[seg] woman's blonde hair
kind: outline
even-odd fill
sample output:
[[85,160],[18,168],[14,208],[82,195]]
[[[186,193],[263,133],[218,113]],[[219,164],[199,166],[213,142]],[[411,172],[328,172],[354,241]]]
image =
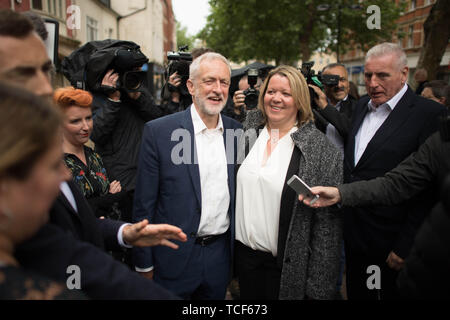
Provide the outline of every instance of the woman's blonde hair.
[[25,90],[2,83],[0,83],[0,166],[0,178],[8,177],[20,180],[26,179],[34,166],[41,156],[46,153],[56,140],[58,130],[61,124],[61,117],[60,112],[46,101],[39,97]]
[[291,89],[291,93],[298,111],[297,114],[297,125],[298,127],[307,122],[314,119],[313,113],[310,104],[310,97],[309,88],[303,75],[295,68],[290,66],[282,65],[270,71],[261,88],[258,103],[258,108],[263,113],[266,123],[267,121],[267,116],[264,107],[264,98],[271,78],[275,75],[280,75],[287,78]]

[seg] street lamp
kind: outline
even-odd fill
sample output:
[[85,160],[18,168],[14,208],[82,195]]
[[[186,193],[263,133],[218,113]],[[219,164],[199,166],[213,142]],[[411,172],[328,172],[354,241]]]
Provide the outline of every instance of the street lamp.
[[[337,51],[336,49],[337,57],[337,62],[340,62],[340,52],[339,52],[341,32],[341,10],[344,8],[348,8],[354,10],[359,10],[363,9],[363,6],[359,4],[345,5],[340,4],[342,3],[338,3],[337,6],[338,11],[337,20],[337,25],[338,23],[337,30]],[[321,4],[316,7],[317,11],[327,11],[331,9],[333,5],[327,4]]]

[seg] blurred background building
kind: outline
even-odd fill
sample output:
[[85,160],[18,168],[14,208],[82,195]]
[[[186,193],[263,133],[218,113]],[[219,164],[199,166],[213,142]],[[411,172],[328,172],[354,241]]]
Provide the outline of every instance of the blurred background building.
[[[59,36],[58,57],[59,61],[87,42],[95,40],[116,39],[132,41],[141,46],[141,50],[150,59],[149,70],[149,84],[153,94],[157,95],[163,84],[164,66],[166,60],[167,52],[176,50],[176,25],[171,0],[34,0],[0,0],[0,8],[9,8],[18,12],[32,11],[38,14],[44,19],[52,19],[57,21],[59,25]],[[57,87],[70,84],[58,71],[53,82]]]

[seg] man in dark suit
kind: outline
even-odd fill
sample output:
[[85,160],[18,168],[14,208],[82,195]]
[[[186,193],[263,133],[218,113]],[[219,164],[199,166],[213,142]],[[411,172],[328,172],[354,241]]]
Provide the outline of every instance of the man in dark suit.
[[230,81],[230,67],[228,61],[220,54],[210,52],[202,55],[193,61],[190,67],[190,76],[187,85],[194,102],[187,110],[149,122],[145,127],[139,160],[133,217],[136,222],[146,218],[153,223],[161,223],[165,222],[175,224],[185,230],[190,239],[176,251],[170,251],[163,248],[140,248],[134,249],[135,264],[138,271],[185,299],[224,299],[228,282],[230,277],[232,250],[234,235],[234,211],[235,183],[234,168],[237,138],[234,131],[242,126],[239,123],[220,114],[227,100]]
[[180,229],[167,225],[149,225],[147,221],[143,221],[133,224],[126,223],[122,221],[107,219],[98,219],[94,214],[89,204],[76,183],[72,181],[61,184],[61,191],[50,212],[50,222],[66,231],[71,233],[75,238],[92,244],[101,249],[112,251],[120,250],[120,247],[144,246],[165,245],[175,249],[179,246],[171,242],[167,239],[175,239],[181,241],[185,238]]
[[[102,248],[104,242],[117,244],[119,240],[118,235],[130,244],[148,245],[147,240],[167,240],[160,237],[159,230],[151,230],[154,226],[146,226],[147,222],[130,226],[110,221],[98,222],[85,199],[80,195],[81,191],[64,184],[65,193],[70,199],[61,194],[54,206],[51,216],[52,223],[47,224],[33,237],[20,245],[15,252],[15,256],[23,267],[36,271],[52,279],[65,283],[68,277],[67,270],[69,266],[78,265],[81,271],[81,288],[90,298],[105,299],[173,299],[174,295],[150,281],[144,281],[134,273],[95,246]],[[50,81],[50,72],[52,65],[42,41],[34,30],[30,21],[20,14],[7,10],[0,10],[0,73],[0,79],[12,85],[22,87],[42,97],[50,98],[53,91]],[[72,212],[62,203],[72,201],[77,209]],[[144,242],[137,243],[137,237],[142,231],[151,237],[141,238]]]
[[[438,116],[446,110],[438,104],[415,95],[406,83],[408,72],[406,56],[398,45],[390,43],[382,43],[369,50],[366,56],[365,69],[364,73],[368,97],[359,100],[354,112],[352,123],[345,146],[344,165],[344,181],[349,182],[371,179],[383,175],[396,166],[423,143],[430,134],[438,129]],[[386,207],[376,206],[361,208],[346,208],[344,212],[344,234],[346,253],[347,290],[349,299],[392,299],[397,297],[395,282],[398,272],[402,268],[404,260],[409,253],[415,234],[431,204],[428,197],[422,194],[413,201],[398,206]],[[376,291],[367,287],[368,279],[371,274],[368,268],[374,265],[381,269],[381,288],[376,286]]]
[[333,63],[326,66],[322,71],[322,75],[334,75],[339,77],[339,83],[335,86],[330,86],[324,85],[325,92],[321,91],[317,86],[309,85],[316,93],[315,101],[318,108],[316,111],[318,114],[316,121],[316,126],[327,135],[328,139],[332,142],[344,153],[344,143],[347,137],[353,113],[356,105],[356,101],[349,93],[350,87],[348,77],[348,73],[344,65],[340,63]]

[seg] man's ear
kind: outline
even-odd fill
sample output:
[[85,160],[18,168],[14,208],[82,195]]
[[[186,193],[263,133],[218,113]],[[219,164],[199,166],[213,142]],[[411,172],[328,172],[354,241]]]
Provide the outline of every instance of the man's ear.
[[407,82],[408,78],[409,67],[407,66],[406,66],[402,69],[401,73],[402,72],[403,77],[402,82],[403,84]]
[[188,90],[191,95],[192,96],[193,96],[195,92],[194,87],[194,85],[191,79],[188,79],[186,83]]

